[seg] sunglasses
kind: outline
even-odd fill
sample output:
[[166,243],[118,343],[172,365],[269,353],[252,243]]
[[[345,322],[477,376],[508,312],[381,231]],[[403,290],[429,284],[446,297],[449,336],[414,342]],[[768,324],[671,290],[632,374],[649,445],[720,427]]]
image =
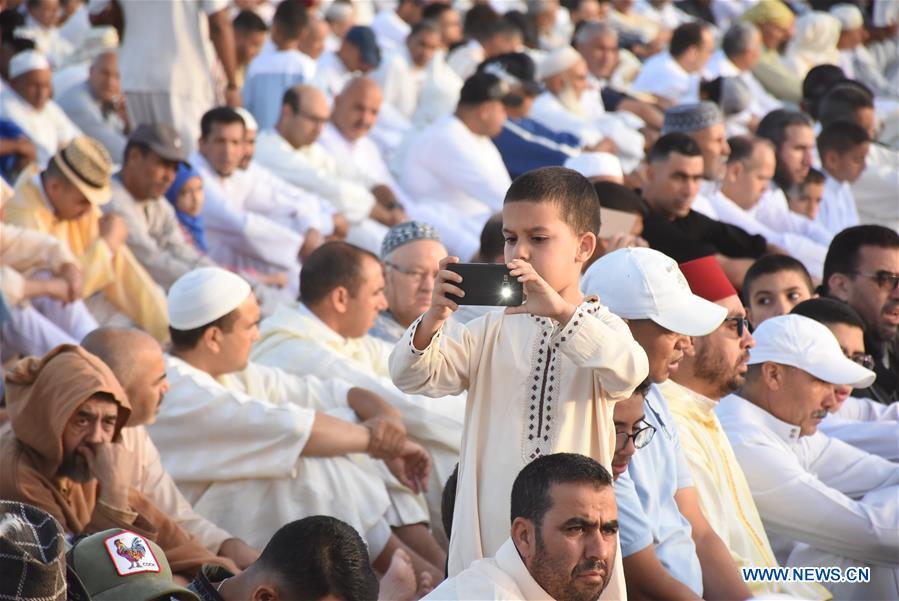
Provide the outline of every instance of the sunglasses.
[[616,432],[616,451],[622,451],[627,445],[629,440],[633,439],[635,448],[638,449],[645,447],[652,439],[656,431],[655,426],[647,425],[631,435],[626,432]]
[[880,288],[892,291],[899,288],[899,273],[896,273],[885,270],[879,270],[874,273],[850,272],[854,275],[857,275],[871,279],[876,282]]
[[738,338],[742,338],[745,332],[749,330],[750,326],[749,320],[745,317],[736,316],[738,317],[726,318],[723,323],[731,322],[735,322],[736,326],[736,332]]

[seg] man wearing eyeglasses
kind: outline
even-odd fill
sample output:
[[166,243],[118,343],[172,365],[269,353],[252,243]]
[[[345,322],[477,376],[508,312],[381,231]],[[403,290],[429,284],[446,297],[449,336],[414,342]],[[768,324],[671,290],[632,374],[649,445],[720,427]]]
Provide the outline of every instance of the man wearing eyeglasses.
[[739,392],[724,398],[716,410],[748,482],[778,559],[788,566],[842,567],[871,568],[867,578],[861,581],[849,578],[825,583],[835,599],[899,599],[899,537],[897,531],[899,508],[899,465],[867,453],[816,431],[829,410],[835,403],[837,386],[869,387],[876,374],[845,357],[836,338],[826,326],[801,315],[783,315],[764,321],[754,333],[756,345],[750,352],[749,367]]
[[[629,596],[640,598],[715,599],[746,599],[752,595],[743,582],[727,548],[703,516],[677,429],[659,385],[679,370],[688,336],[702,336],[719,327],[726,314],[725,309],[693,294],[674,261],[660,252],[645,248],[628,248],[613,252],[599,259],[585,272],[581,285],[586,294],[598,294],[611,311],[626,320],[634,338],[646,351],[649,361],[649,377],[654,384],[646,396],[643,406],[644,418],[630,414],[629,400],[615,410],[616,430],[628,424],[632,432],[620,435],[612,467],[617,476],[615,491],[619,509],[621,551]],[[654,429],[652,444],[647,445],[647,433],[634,433],[634,420]],[[644,446],[627,460],[631,437]]]
[[[695,487],[693,491],[703,514],[729,550],[735,564],[740,567],[777,567],[778,563],[753,498],[751,490],[715,412],[721,398],[737,390],[744,383],[750,349],[755,345],[744,308],[735,290],[713,256],[682,263],[680,268],[694,293],[727,311],[722,324],[707,335],[693,338],[693,347],[671,380],[659,387],[668,402],[676,423]],[[827,599],[831,594],[815,583],[773,582],[750,582],[753,595],[785,594],[804,599]]]
[[885,404],[899,401],[899,233],[879,225],[862,225],[845,229],[833,238],[825,260],[821,295],[829,296],[847,303],[860,314],[865,324],[865,350],[874,358],[874,371],[878,378],[868,389],[852,391],[854,396],[871,398]]

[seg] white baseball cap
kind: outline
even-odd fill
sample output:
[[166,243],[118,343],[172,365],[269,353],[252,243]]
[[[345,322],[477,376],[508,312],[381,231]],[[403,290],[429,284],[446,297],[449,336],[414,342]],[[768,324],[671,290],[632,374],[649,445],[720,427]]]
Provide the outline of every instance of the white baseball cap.
[[755,347],[751,349],[748,364],[757,364],[771,362],[792,366],[802,370],[823,381],[837,385],[850,385],[854,388],[867,388],[875,381],[876,374],[845,357],[836,338],[825,325],[804,316],[790,314],[767,319],[753,332]]
[[602,302],[614,313],[623,319],[650,319],[657,324],[673,332],[689,336],[704,336],[715,330],[723,321],[727,314],[727,308],[693,294],[687,281],[674,260],[661,252],[647,248],[624,248],[603,256],[588,268],[581,281],[581,289],[586,294],[597,294]]

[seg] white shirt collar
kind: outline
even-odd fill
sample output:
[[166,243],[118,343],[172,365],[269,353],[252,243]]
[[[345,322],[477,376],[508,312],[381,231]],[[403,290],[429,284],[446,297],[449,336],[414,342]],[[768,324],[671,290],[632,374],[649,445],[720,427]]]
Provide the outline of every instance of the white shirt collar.
[[524,564],[510,536],[503,544],[495,555],[497,566],[514,580],[518,588],[523,594],[525,600],[544,600],[552,598],[533,578]]
[[[299,314],[318,325],[322,335],[332,339],[332,340],[341,344],[345,344],[347,340],[335,331],[318,317],[315,313],[304,304],[301,302],[296,304],[296,309]],[[327,340],[323,340],[323,342],[328,342]]]
[[794,445],[800,440],[800,429],[798,426],[784,422],[765,410],[736,394],[733,394],[729,397],[735,405],[739,414],[748,420],[756,423],[771,432],[788,445]]

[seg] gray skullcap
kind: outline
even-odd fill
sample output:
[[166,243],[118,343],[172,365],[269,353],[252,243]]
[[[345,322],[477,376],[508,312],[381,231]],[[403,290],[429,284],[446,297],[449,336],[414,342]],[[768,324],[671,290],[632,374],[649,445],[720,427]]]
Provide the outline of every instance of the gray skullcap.
[[665,112],[661,135],[675,132],[686,133],[706,128],[722,122],[722,113],[714,102],[704,101],[699,103],[682,104],[671,108]]
[[381,250],[381,258],[384,259],[397,248],[408,243],[419,240],[433,240],[438,242],[442,241],[436,229],[432,225],[417,221],[409,221],[393,226],[387,233],[382,243]]
[[747,83],[736,77],[724,77],[721,83],[721,100],[720,98],[721,109],[725,115],[734,115],[742,112],[748,108],[752,100],[752,95]]

